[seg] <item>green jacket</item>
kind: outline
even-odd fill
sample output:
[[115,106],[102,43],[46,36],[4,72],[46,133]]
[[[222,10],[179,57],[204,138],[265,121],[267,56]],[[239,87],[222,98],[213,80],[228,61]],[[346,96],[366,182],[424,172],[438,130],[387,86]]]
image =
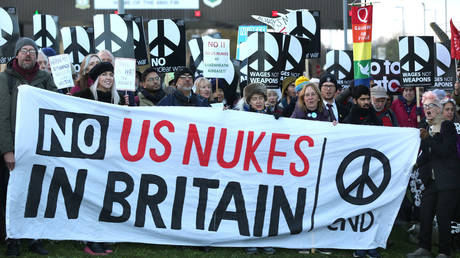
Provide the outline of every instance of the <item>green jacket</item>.
[[[29,82],[21,75],[11,68],[14,59],[9,62],[5,71],[0,73],[0,153],[2,154],[14,151],[14,139],[16,115],[16,110],[18,89],[16,88],[20,85],[25,84],[53,91],[58,91],[51,76],[48,72],[39,70],[36,75],[33,81]],[[8,86],[9,82],[11,82],[12,86]],[[7,78],[11,76],[11,80]]]

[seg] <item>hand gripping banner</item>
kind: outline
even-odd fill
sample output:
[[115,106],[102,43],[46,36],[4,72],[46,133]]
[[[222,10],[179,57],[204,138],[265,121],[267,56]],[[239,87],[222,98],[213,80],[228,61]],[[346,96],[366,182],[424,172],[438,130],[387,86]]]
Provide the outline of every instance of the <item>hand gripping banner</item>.
[[143,107],[133,108],[97,102],[54,93],[22,85],[19,90],[15,148],[16,168],[11,173],[7,201],[7,233],[9,238],[19,238],[116,242],[136,242],[177,245],[235,247],[266,246],[289,248],[312,248],[367,249],[385,246],[407,186],[412,166],[415,162],[420,142],[418,130],[413,128],[395,128],[351,125],[283,118],[276,120],[272,116],[247,112],[193,107]]

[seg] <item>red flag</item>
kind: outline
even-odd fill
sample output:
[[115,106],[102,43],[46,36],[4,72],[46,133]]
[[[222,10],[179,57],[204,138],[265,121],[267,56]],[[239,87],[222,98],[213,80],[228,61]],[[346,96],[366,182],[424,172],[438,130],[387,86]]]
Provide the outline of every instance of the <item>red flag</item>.
[[450,22],[451,32],[451,58],[459,60],[460,58],[460,36],[459,32],[455,26],[454,25],[451,18]]

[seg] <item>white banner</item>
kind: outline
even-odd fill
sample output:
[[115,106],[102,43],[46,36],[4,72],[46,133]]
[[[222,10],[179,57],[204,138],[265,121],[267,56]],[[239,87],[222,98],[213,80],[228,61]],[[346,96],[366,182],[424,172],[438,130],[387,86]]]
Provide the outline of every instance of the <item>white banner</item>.
[[209,78],[225,78],[227,73],[228,68],[233,65],[230,61],[230,41],[227,39],[216,39],[209,37],[203,37],[203,59],[204,65],[203,76]]
[[[127,9],[199,9],[199,0],[124,0],[124,8]],[[118,9],[118,0],[94,0],[94,9]]]
[[126,58],[115,58],[114,75],[114,79],[118,90],[135,91],[136,67],[136,59]]
[[189,107],[142,107],[134,108],[97,102],[54,93],[22,85],[19,89],[15,145],[16,167],[10,177],[7,201],[7,233],[9,238],[37,238],[115,242],[137,242],[179,245],[235,247],[253,246],[257,247],[367,249],[385,246],[407,186],[411,168],[415,161],[420,142],[418,129],[351,125],[283,118],[276,120],[272,116],[247,112]]
[[67,54],[60,54],[62,55],[51,56],[47,59],[49,59],[51,71],[53,76],[52,76],[55,84],[58,89],[69,88],[74,86],[74,82],[72,76],[71,64],[69,55]]

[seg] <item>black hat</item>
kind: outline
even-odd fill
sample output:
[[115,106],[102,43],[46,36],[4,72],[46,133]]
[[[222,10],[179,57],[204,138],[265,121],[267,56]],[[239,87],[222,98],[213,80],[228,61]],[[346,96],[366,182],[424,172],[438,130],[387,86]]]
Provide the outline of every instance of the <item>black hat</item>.
[[174,73],[174,80],[176,84],[178,79],[181,75],[188,73],[189,74],[193,77],[193,81],[194,79],[194,73],[190,68],[186,67],[185,67],[183,68],[182,68],[178,70]]
[[101,62],[96,65],[90,70],[89,75],[92,80],[96,80],[100,74],[105,73],[103,72],[109,71],[114,72],[114,68],[112,64],[109,62]]
[[320,78],[319,87],[321,90],[321,86],[326,82],[333,82],[337,89],[341,86],[337,85],[337,80],[335,76],[335,75],[329,73],[325,73],[327,74],[323,74]]

